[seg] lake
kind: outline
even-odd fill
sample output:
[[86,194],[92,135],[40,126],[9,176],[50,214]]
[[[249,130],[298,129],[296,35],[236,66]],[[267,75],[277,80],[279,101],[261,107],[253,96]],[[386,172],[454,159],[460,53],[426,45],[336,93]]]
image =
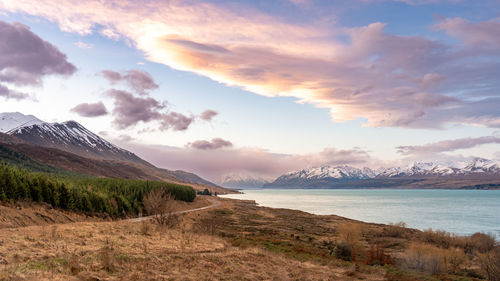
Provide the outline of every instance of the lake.
[[488,232],[500,236],[500,191],[490,190],[428,190],[360,189],[356,190],[348,189],[259,189],[255,190],[242,190],[243,194],[236,194],[224,195],[224,197],[238,199],[255,200],[259,205],[269,207],[294,209],[320,215],[333,214],[366,222],[381,223],[393,223],[402,221],[406,223],[408,227],[420,229],[438,229],[462,235],[468,235],[478,232]]

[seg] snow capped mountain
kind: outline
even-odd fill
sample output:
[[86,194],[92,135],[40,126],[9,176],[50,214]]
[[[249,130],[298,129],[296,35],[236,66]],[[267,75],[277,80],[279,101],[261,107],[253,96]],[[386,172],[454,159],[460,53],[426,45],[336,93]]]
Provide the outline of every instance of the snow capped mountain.
[[279,178],[286,179],[296,178],[307,179],[323,179],[327,178],[342,179],[365,179],[373,177],[374,173],[370,168],[364,168],[363,170],[349,166],[345,165],[339,166],[332,166],[328,165],[309,169],[304,169],[299,171],[287,173]]
[[374,170],[367,168],[361,169],[345,165],[339,166],[325,166],[301,170],[287,173],[279,177],[273,182],[265,185],[265,187],[293,187],[310,188],[336,186],[341,186],[350,183],[364,181],[368,181],[373,185],[378,185],[374,182],[379,182],[392,179],[406,179],[410,181],[415,178],[419,179],[426,178],[439,178],[442,176],[461,176],[478,175],[482,173],[486,176],[492,175],[497,179],[500,175],[500,163],[481,158],[476,158],[471,161],[466,163],[461,162],[457,163],[452,163],[447,165],[430,162],[414,162],[404,167],[391,167],[386,169]]
[[318,167],[287,173],[277,178],[274,182],[264,185],[267,186],[276,186],[307,187],[319,187],[328,185],[334,182],[341,182],[370,179],[372,178],[377,174],[369,168],[360,169],[346,165],[336,166],[325,165],[327,166]]
[[32,115],[25,115],[18,112],[8,112],[6,113],[0,113],[0,132],[5,133],[9,131],[18,127],[40,124],[44,123],[43,121],[39,119]]
[[414,176],[433,176],[456,175],[465,175],[473,173],[500,173],[500,164],[496,162],[482,158],[475,158],[471,161],[466,163],[462,162],[452,163],[447,165],[428,162],[414,162],[406,167],[392,167],[385,170],[376,176],[378,177],[391,177]]
[[30,144],[40,146],[55,148],[63,150],[80,155],[84,157],[102,159],[127,161],[145,164],[149,164],[134,154],[126,150],[117,147],[93,133],[75,121],[69,121],[61,123],[46,123],[31,115],[24,115],[20,113],[3,113],[0,118],[0,128],[12,128],[5,132],[9,135],[14,136]]
[[225,176],[222,180],[221,179],[220,185],[225,187],[238,188],[259,188],[264,187],[262,186],[270,181],[260,177],[255,177],[247,175],[233,174]]
[[500,173],[500,163],[490,160],[482,158],[476,158],[468,164],[463,170],[473,173],[479,173],[483,172],[490,173]]

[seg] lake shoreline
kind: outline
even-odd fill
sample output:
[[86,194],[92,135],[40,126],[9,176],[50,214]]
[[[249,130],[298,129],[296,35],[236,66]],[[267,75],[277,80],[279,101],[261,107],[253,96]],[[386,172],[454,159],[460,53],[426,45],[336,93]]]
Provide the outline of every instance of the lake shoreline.
[[500,193],[495,192],[496,190],[460,190],[398,189],[276,189],[243,189],[241,194],[224,195],[223,198],[253,200],[260,206],[274,208],[282,208],[302,211],[317,215],[337,215],[364,222],[386,224],[392,223],[405,222],[409,227],[421,230],[430,229],[441,229],[459,235],[470,235],[476,232],[488,232],[500,237],[500,220],[492,215],[500,211],[500,207],[496,206],[496,200],[500,200]]

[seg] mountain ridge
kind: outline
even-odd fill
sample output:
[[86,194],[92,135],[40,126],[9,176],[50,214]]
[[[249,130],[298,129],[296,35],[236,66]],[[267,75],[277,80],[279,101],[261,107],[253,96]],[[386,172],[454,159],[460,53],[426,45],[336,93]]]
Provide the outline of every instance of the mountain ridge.
[[493,184],[493,186],[500,185],[500,163],[490,160],[482,158],[475,158],[467,162],[454,163],[453,165],[447,165],[430,162],[414,162],[404,167],[391,167],[377,171],[366,167],[361,169],[345,165],[333,166],[327,165],[286,173],[280,176],[274,181],[263,186],[266,188],[285,187],[298,188],[311,188],[360,187],[384,187],[393,187],[399,185],[408,187],[415,186],[421,187],[426,184],[431,185],[435,182],[439,182],[440,186],[446,186],[445,180],[449,180],[451,189],[451,182],[462,187],[473,185],[478,185]]
[[60,123],[50,123],[44,122],[32,115],[26,115],[16,112],[14,113],[0,113],[0,128],[11,128],[4,133],[0,131],[0,146],[10,153],[19,153],[40,163],[46,164],[69,171],[97,176],[130,178],[154,180],[161,180],[180,183],[185,183],[216,188],[221,187],[192,173],[178,170],[173,171],[156,167],[133,153],[112,144],[73,120]]

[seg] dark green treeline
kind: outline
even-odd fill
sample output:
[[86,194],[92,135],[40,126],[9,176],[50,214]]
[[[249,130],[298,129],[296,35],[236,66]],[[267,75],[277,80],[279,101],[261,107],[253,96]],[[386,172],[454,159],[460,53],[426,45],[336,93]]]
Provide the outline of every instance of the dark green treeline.
[[30,200],[36,202],[44,202],[61,209],[79,211],[90,213],[105,213],[115,217],[136,214],[142,210],[144,197],[152,190],[163,189],[170,194],[177,200],[192,202],[195,198],[196,194],[193,187],[169,183],[150,181],[117,179],[107,178],[65,176],[43,173],[36,173],[0,162],[0,201],[14,202],[20,200]]

